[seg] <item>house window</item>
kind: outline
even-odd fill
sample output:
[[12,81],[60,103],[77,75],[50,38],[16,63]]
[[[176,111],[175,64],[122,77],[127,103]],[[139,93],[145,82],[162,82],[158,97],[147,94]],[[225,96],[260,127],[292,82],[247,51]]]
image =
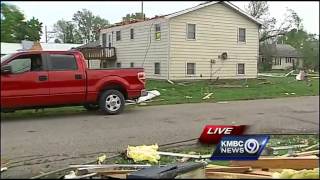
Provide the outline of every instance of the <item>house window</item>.
[[237,74],[245,74],[245,64],[244,63],[241,63],[237,64]]
[[134,68],[134,63],[132,61],[130,64],[131,69],[133,66]]
[[121,68],[121,63],[119,62],[117,62],[116,65],[117,68]]
[[286,57],[286,63],[292,63],[292,58],[290,57]]
[[197,39],[195,38],[196,34],[196,25],[194,24],[187,24],[187,39]]
[[103,47],[106,47],[107,41],[107,37],[106,33],[103,33],[102,36],[102,43]]
[[246,42],[246,29],[244,28],[239,28],[239,34],[238,41],[241,42]]
[[120,41],[121,39],[121,31],[116,31],[116,41]]
[[195,63],[187,63],[187,75],[195,75]]
[[281,65],[281,58],[274,58],[274,65]]
[[154,74],[160,74],[160,63],[158,62],[156,63],[154,63]]
[[130,29],[130,39],[134,39],[134,29]]
[[160,40],[161,38],[161,29],[160,24],[156,24],[155,27],[155,38],[156,40]]
[[261,60],[262,63],[266,62],[265,61],[265,57],[262,57]]

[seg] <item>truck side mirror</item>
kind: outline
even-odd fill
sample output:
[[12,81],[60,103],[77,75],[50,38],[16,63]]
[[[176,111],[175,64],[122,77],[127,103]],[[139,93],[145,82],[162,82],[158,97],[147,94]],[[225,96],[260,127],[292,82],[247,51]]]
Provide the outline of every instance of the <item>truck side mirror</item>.
[[12,72],[12,67],[9,65],[3,65],[5,66],[1,66],[1,73],[4,74],[8,74]]

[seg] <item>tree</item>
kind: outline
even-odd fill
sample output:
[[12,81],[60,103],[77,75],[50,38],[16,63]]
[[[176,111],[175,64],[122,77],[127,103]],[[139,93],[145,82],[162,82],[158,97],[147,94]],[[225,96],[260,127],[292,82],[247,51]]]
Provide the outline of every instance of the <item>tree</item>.
[[32,41],[39,41],[41,39],[42,29],[42,24],[39,20],[34,18],[33,16],[32,19],[28,20],[25,24],[26,28],[24,29],[26,34],[25,35],[24,39]]
[[42,33],[41,28],[42,30],[42,23],[38,21],[40,20],[34,18],[34,17],[31,19],[26,21],[24,15],[16,6],[9,4],[5,3],[1,3],[1,41],[4,42],[20,42],[23,40],[28,40],[35,41],[40,40],[40,38]]
[[143,20],[145,18],[145,14],[139,13],[139,12],[134,14],[132,13],[133,14],[128,14],[124,17],[122,19],[123,22],[129,22],[133,20],[139,20],[137,19]]
[[[314,34],[309,34],[302,29],[293,29],[284,36],[280,38],[279,37],[278,43],[282,43],[291,45],[293,47],[303,56],[303,67],[307,69],[312,69],[318,71],[319,67],[319,41]],[[297,24],[296,26],[302,28],[301,24]],[[298,19],[300,19],[299,16]]]
[[248,5],[245,9],[249,14],[257,19],[262,22],[262,24],[260,32],[260,37],[259,41],[262,42],[267,40],[276,41],[279,36],[283,36],[284,35],[293,28],[301,28],[301,23],[302,19],[300,19],[296,12],[291,9],[287,9],[287,11],[285,15],[285,19],[281,22],[279,26],[275,27],[277,22],[276,18],[270,16],[269,7],[267,1],[250,1]]
[[72,19],[77,25],[78,31],[81,37],[89,41],[94,41],[98,39],[99,39],[99,32],[101,28],[104,28],[108,26],[109,24],[108,20],[102,18],[98,16],[92,15],[94,14],[90,11],[86,9],[82,9],[82,11],[78,11],[74,14]]
[[81,36],[80,36],[75,24],[74,23],[70,21],[66,21],[62,19],[63,20],[58,20],[56,24],[54,24],[54,30],[57,34],[57,38],[65,43],[82,43],[82,41]]

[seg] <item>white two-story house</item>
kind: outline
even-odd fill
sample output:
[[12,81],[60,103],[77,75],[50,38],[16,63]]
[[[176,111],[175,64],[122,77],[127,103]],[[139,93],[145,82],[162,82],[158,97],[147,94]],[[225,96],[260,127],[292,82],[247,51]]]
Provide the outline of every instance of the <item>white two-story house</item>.
[[146,72],[147,78],[158,79],[180,80],[195,79],[214,79],[218,77],[222,79],[253,78],[257,78],[257,64],[259,56],[259,40],[258,33],[261,23],[234,5],[229,2],[217,2],[204,3],[194,7],[170,14],[156,17],[142,21],[118,24],[112,26],[101,30],[100,41],[100,45],[114,48],[116,53],[116,58],[108,61],[107,67],[144,67]]

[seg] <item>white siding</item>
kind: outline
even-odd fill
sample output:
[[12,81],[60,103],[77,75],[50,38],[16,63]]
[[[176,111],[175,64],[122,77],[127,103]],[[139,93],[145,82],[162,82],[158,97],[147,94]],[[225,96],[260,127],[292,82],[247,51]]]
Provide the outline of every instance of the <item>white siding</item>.
[[[241,78],[257,78],[258,45],[258,25],[247,18],[241,15],[232,9],[224,5],[219,3],[202,8],[170,19],[170,63],[169,67],[170,71],[170,79],[209,79],[212,73],[212,78],[216,78],[218,75],[220,79]],[[186,35],[187,23],[196,24],[196,40],[187,40]],[[196,76],[186,76],[186,62],[192,62],[196,63]],[[246,43],[238,43],[238,28],[246,28]],[[245,75],[237,75],[237,63],[245,63]],[[222,60],[217,57],[226,51],[228,54],[228,60]],[[211,69],[211,59],[215,59],[215,64],[213,64]]]
[[[145,62],[143,66],[146,72],[147,78],[167,79],[168,47],[168,23],[166,19],[162,18],[158,19],[141,22],[120,26],[102,30],[100,37],[100,41],[102,38],[102,34],[107,32],[107,40],[108,38],[108,33],[113,31],[112,46],[116,48],[117,62],[121,62],[121,67],[123,68],[130,67],[130,63],[133,62],[135,67],[142,67],[143,62],[145,57]],[[159,23],[161,24],[161,40],[155,40],[155,24]],[[160,75],[154,75],[154,63],[159,61],[160,65]],[[116,31],[121,30],[121,41],[116,41]],[[130,30],[132,27],[134,30],[134,39],[130,39]],[[149,49],[147,51],[150,41],[150,36],[151,38],[151,43]]]

